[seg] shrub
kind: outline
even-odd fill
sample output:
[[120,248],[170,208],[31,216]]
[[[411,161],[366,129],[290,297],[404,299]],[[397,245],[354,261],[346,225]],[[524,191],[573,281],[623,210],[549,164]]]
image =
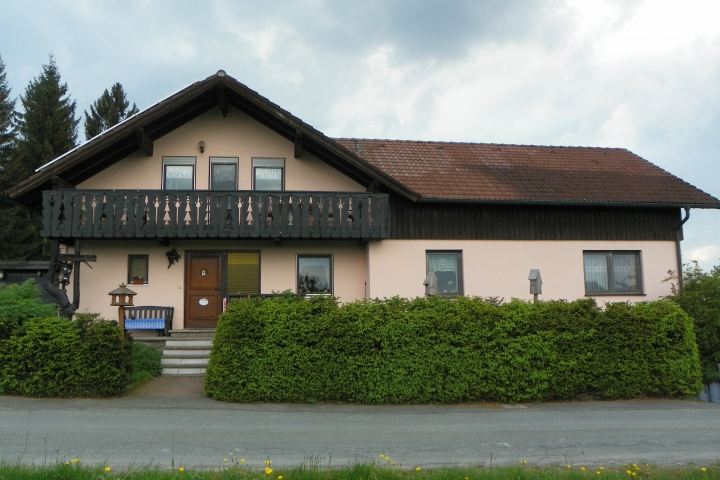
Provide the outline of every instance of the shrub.
[[135,381],[141,379],[159,376],[162,372],[161,358],[162,354],[159,350],[151,346],[142,343],[132,342],[132,359],[131,364],[132,366],[131,381]]
[[585,395],[619,398],[640,395],[673,396],[696,394],[700,387],[698,357],[690,318],[680,309],[668,301],[634,305],[613,303],[603,312],[592,299],[531,303],[515,300],[506,304],[474,298],[444,299],[440,297],[363,301],[339,305],[335,298],[317,297],[306,301],[298,298],[245,299],[231,302],[227,310],[219,319],[206,376],[206,394],[221,400],[311,402],[325,400],[365,403],[442,403],[488,400],[510,402],[576,398]]
[[720,266],[716,266],[709,272],[705,272],[698,265],[696,261],[691,265],[687,265],[684,274],[684,284],[682,290],[678,291],[673,288],[673,294],[667,298],[681,307],[693,320],[700,358],[706,382],[717,381],[718,375],[718,364],[720,364]]
[[41,397],[104,397],[121,395],[125,388],[130,368],[130,350],[128,342],[121,339],[116,323],[101,319],[98,315],[86,314],[71,322],[63,318],[45,317],[28,320],[20,327],[15,329],[9,338],[0,340],[0,388],[7,394]]
[[56,315],[57,305],[43,302],[40,297],[40,288],[31,278],[22,284],[18,285],[8,285],[0,284],[0,339],[6,339],[10,337],[11,332],[20,326],[29,318],[48,317]]

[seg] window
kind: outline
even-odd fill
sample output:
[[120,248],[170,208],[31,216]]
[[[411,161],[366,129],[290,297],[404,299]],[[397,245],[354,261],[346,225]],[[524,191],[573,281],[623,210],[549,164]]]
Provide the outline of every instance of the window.
[[128,260],[128,279],[127,284],[142,285],[148,284],[149,256],[147,255],[129,255]]
[[210,190],[230,191],[237,190],[237,158],[210,157],[210,167],[211,171],[210,178]]
[[331,255],[298,255],[297,260],[297,269],[298,277],[297,290],[298,294],[332,294],[333,290],[332,265],[332,259]]
[[628,251],[584,251],[584,273],[586,294],[642,294],[642,286],[640,252]]
[[231,295],[238,294],[260,294],[260,252],[228,252],[227,257],[226,282],[227,293]]
[[269,191],[280,191],[284,190],[284,159],[257,158],[253,158],[253,186],[254,190]]
[[195,157],[163,157],[163,189],[168,190],[193,190],[195,182]]
[[463,295],[462,268],[462,255],[460,251],[428,251],[426,254],[427,260],[426,279],[427,283],[427,287],[426,291],[430,294],[435,294],[451,296]]

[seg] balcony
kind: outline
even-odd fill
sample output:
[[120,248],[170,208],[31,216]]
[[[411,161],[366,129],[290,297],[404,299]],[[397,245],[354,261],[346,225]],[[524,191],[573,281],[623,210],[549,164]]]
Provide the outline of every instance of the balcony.
[[54,238],[237,238],[280,239],[292,238],[341,239],[376,239],[389,237],[390,231],[389,196],[385,194],[332,192],[187,191],[132,190],[56,190],[43,192],[43,225],[42,236]]

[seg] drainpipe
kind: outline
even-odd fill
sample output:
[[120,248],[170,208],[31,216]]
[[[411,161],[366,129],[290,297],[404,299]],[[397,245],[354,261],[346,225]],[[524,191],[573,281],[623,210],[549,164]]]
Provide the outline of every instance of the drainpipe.
[[685,216],[677,227],[676,230],[676,249],[678,272],[678,287],[681,291],[683,287],[683,274],[681,254],[681,245],[680,243],[682,239],[682,227],[687,221],[690,217],[690,208],[684,207]]

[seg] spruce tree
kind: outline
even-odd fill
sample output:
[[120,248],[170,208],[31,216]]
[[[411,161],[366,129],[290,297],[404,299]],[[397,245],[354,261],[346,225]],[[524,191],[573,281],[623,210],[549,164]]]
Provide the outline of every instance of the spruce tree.
[[89,139],[95,136],[135,114],[139,111],[134,102],[131,109],[121,83],[115,83],[108,92],[107,88],[100,97],[94,104],[90,106],[90,114],[85,110],[85,138]]
[[[25,95],[20,97],[24,113],[14,113],[14,130],[15,138],[10,137],[9,155],[3,159],[0,181],[0,187],[4,190],[26,179],[40,166],[75,147],[79,120],[75,118],[75,102],[69,99],[66,84],[62,84],[59,72],[53,56],[51,54],[49,64],[43,66],[41,74],[30,82],[25,91]],[[41,220],[40,216],[10,202],[3,197],[0,201],[0,260],[31,260],[43,257],[43,248],[46,243],[40,236]]]
[[10,98],[11,91],[8,85],[5,69],[5,65],[0,55],[0,168],[3,168],[7,163],[14,147],[15,133],[13,126],[15,118],[15,100]]
[[16,151],[10,165],[11,169],[9,173],[14,184],[28,178],[39,167],[75,147],[77,139],[77,131],[79,120],[75,118],[76,103],[69,98],[67,84],[63,84],[54,57],[50,55],[48,64],[42,66],[42,73],[30,82],[20,99],[24,112],[17,114],[16,127],[18,137]]

